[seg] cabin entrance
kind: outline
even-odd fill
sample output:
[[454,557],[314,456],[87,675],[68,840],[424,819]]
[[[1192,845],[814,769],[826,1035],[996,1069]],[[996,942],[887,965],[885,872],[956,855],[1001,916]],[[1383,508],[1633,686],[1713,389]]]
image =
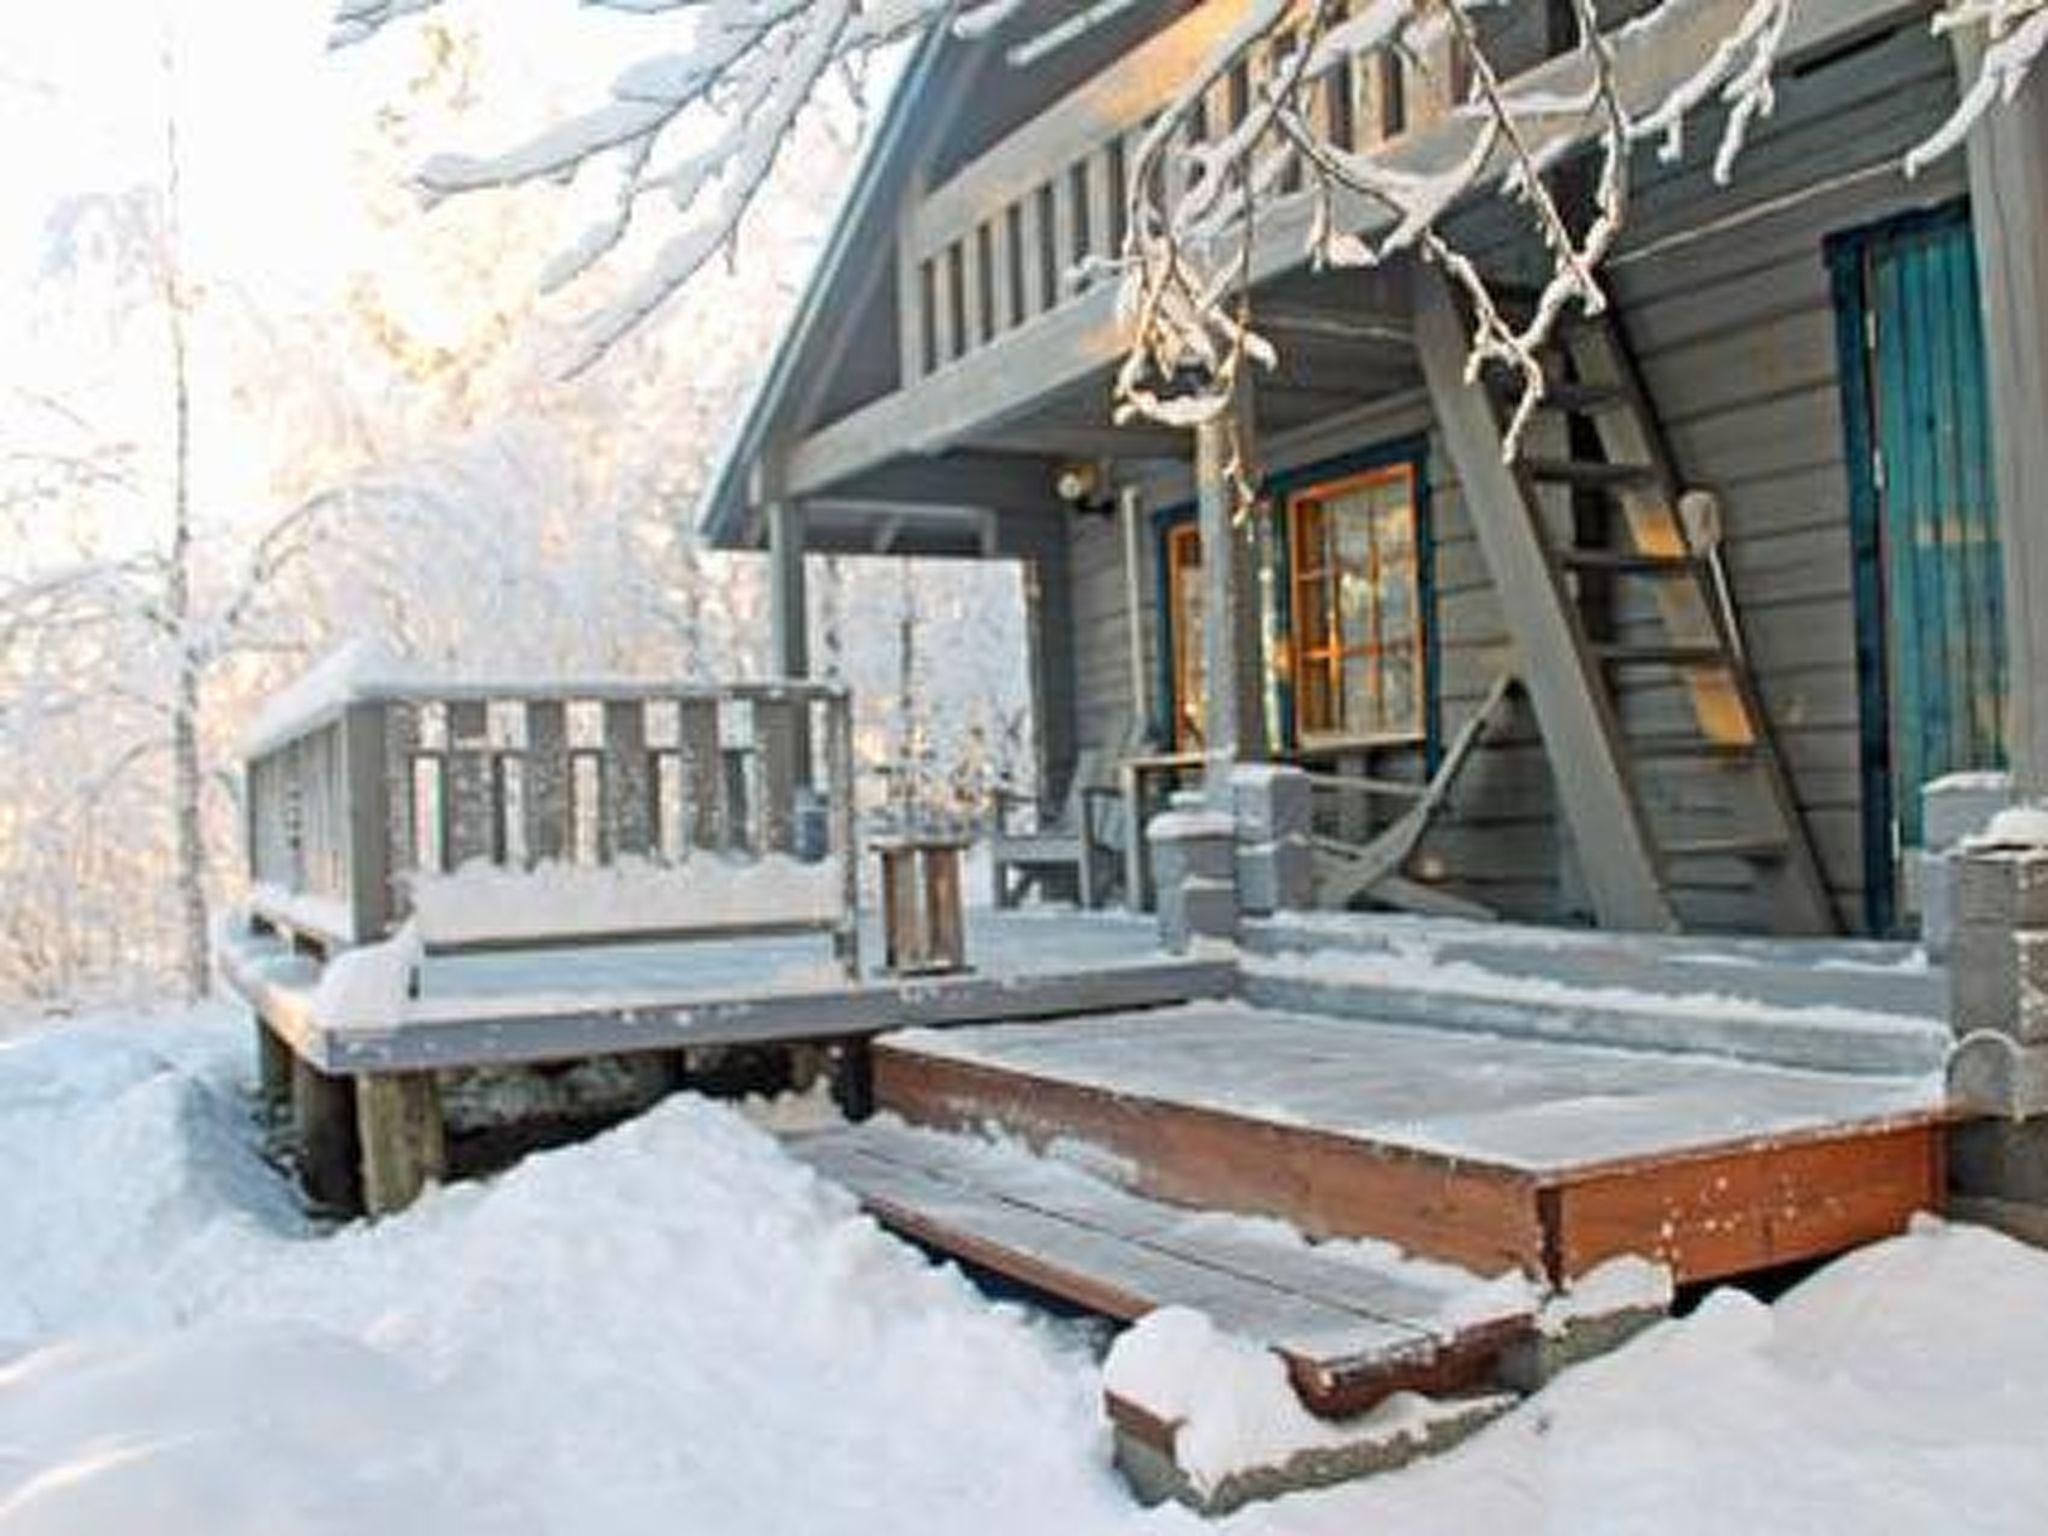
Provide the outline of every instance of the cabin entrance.
[[1967,203],[1959,203],[1845,235],[1830,246],[1840,331],[1857,602],[1866,875],[1872,928],[1880,933],[1899,926],[1901,851],[1921,842],[1919,787],[1948,773],[2004,766],[2005,756],[2005,637],[2002,565],[1991,465],[1981,314]]

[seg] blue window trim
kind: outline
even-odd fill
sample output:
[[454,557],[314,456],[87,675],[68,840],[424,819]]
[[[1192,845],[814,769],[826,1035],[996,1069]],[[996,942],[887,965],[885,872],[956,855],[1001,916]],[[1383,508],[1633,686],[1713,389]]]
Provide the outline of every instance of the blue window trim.
[[1872,934],[1887,937],[1898,930],[1896,862],[1893,851],[1894,802],[1890,671],[1883,555],[1883,508],[1875,476],[1874,393],[1865,338],[1867,256],[1872,248],[1914,233],[1951,229],[1970,220],[1969,200],[1962,197],[1933,208],[1913,210],[1827,237],[1822,246],[1833,297],[1849,497],[1849,519],[1859,705],[1859,768],[1866,924]]
[[[1416,523],[1418,604],[1424,626],[1424,752],[1426,771],[1434,773],[1441,756],[1439,627],[1436,606],[1435,554],[1426,433],[1413,433],[1264,477],[1259,492],[1282,508],[1290,496],[1312,486],[1400,464],[1410,466],[1414,487]],[[1157,741],[1170,747],[1177,702],[1173,662],[1175,637],[1169,553],[1170,531],[1193,520],[1197,510],[1193,502],[1181,502],[1158,510],[1153,516],[1154,561],[1161,578],[1155,584],[1155,702],[1153,728]],[[1291,539],[1284,527],[1272,541],[1278,628],[1283,635],[1292,635],[1292,586]],[[1280,687],[1281,725],[1287,744],[1295,740],[1293,683],[1290,677]]]

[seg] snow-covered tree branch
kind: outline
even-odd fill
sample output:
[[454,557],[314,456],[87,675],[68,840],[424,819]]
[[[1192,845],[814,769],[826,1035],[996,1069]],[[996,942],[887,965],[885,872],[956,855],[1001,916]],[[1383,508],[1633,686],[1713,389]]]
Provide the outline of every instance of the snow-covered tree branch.
[[[1540,95],[1521,92],[1496,57],[1494,20],[1515,10],[1494,0],[1245,0],[1242,17],[1158,116],[1133,161],[1120,266],[1128,351],[1117,385],[1120,412],[1182,426],[1225,407],[1246,362],[1273,362],[1248,303],[1253,252],[1267,214],[1304,188],[1314,205],[1305,254],[1318,265],[1370,265],[1407,251],[1439,264],[1465,291],[1473,317],[1471,368],[1503,367],[1522,381],[1510,447],[1543,388],[1536,352],[1564,310],[1601,308],[1600,266],[1626,223],[1630,158],[1646,142],[1675,154],[1692,117],[1720,109],[1716,176],[1728,178],[1750,127],[1772,109],[1772,72],[1798,0],[1754,0],[1694,70],[1645,102],[1627,92],[1597,0],[1569,0],[1570,33]],[[834,79],[858,80],[877,53],[941,25],[966,38],[1048,17],[1036,36],[1009,49],[1012,60],[1032,60],[1136,0],[1057,15],[1039,0],[593,0],[661,27],[666,46],[618,76],[609,100],[495,156],[433,158],[419,174],[430,198],[603,171],[612,178],[608,212],[554,262],[546,281],[567,284],[613,253],[653,206],[672,209],[684,226],[590,322],[575,366],[588,366],[732,244],[805,112]],[[1452,131],[1421,168],[1338,141],[1314,102],[1333,74],[1395,65],[1438,78]],[[1983,33],[1982,67],[1946,124],[1907,158],[1907,172],[1954,147],[1987,108],[2019,87],[2048,37],[2048,0],[1944,0],[1933,27]],[[1510,307],[1445,231],[1445,215],[1475,194],[1505,200],[1550,255],[1551,268],[1531,305]],[[333,23],[336,44],[354,43],[436,0],[345,0]],[[1581,149],[1596,167],[1575,199],[1558,194],[1556,170]],[[1209,106],[1232,79],[1251,82],[1239,114],[1219,114]],[[1339,215],[1361,199],[1382,214],[1367,236]],[[1663,0],[1622,30],[1652,29],[1687,0]]]

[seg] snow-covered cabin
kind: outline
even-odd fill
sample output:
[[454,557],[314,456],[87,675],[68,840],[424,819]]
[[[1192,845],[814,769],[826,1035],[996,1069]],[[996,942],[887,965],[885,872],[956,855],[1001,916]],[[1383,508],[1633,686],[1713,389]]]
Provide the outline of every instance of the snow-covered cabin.
[[[2004,764],[2012,743],[2007,694],[2033,664],[2009,654],[2004,610],[2043,555],[2011,546],[2022,507],[1998,508],[1998,487],[2043,483],[2041,111],[2021,105],[1909,180],[1900,163],[1956,106],[1959,64],[1922,3],[1808,0],[1792,9],[1773,114],[1755,126],[1728,186],[1712,177],[1719,125],[1709,110],[1673,162],[1641,149],[1627,231],[1606,270],[1612,324],[1584,327],[1515,474],[1500,469],[1497,413],[1461,379],[1462,349],[1406,268],[1310,272],[1298,230],[1260,244],[1253,319],[1280,349],[1248,400],[1264,509],[1238,567],[1240,756],[1282,756],[1320,774],[1422,782],[1503,674],[1521,681],[1409,866],[1431,888],[1517,919],[1624,927],[1892,934],[1915,923],[1924,784]],[[1169,0],[1103,8],[1026,68],[1006,53],[1059,18],[1038,5],[986,42],[932,35],[908,62],[805,298],[701,512],[714,543],[782,552],[781,662],[803,673],[802,550],[945,554],[1028,562],[1043,767],[1056,788],[1082,763],[1169,759],[1204,747],[1203,551],[1190,433],[1110,423],[1111,377],[1121,356],[1113,280],[1087,274],[1122,238],[1119,184],[1137,134],[1239,7]],[[1448,103],[1430,76],[1407,69],[1346,74],[1318,99],[1340,139],[1390,155],[1437,130]],[[1672,0],[1652,35],[1619,52],[1624,70],[1668,72],[1738,22],[1741,0]],[[1542,254],[1482,205],[1452,217],[1504,286],[1540,276]],[[1563,18],[1520,4],[1485,14],[1507,63],[1536,70]],[[1340,792],[1324,795],[1323,833],[1359,840],[1385,821]]]

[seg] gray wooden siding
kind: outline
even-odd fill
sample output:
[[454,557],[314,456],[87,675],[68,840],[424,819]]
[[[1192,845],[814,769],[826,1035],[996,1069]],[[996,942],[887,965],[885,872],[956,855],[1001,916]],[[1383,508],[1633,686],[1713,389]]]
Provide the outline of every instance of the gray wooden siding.
[[[1784,82],[1775,119],[1753,137],[1730,187],[1715,188],[1704,168],[1715,146],[1710,124],[1699,125],[1688,161],[1675,169],[1644,159],[1629,236],[1610,273],[1611,287],[1684,479],[1721,495],[1732,581],[1761,685],[1831,888],[1849,925],[1863,922],[1858,707],[1847,505],[1832,301],[1822,247],[1829,234],[1960,195],[1964,168],[1958,157],[1909,185],[1894,169],[1900,153],[1938,121],[1955,95],[1948,51],[1910,27],[1887,41]],[[1516,917],[1569,921],[1587,916],[1550,797],[1549,773],[1525,705],[1470,766],[1449,818],[1427,844],[1464,890]],[[1429,460],[1442,735],[1448,738],[1478,702],[1510,646],[1446,456],[1432,434]],[[1074,585],[1077,735],[1082,745],[1116,747],[1130,719],[1121,544],[1113,521],[1074,520],[1069,533]],[[1427,409],[1413,397],[1261,445],[1266,469],[1279,473],[1428,429]],[[1767,915],[1747,865],[1688,869],[1687,908],[1718,926],[1761,928]],[[1622,703],[1632,724],[1650,726],[1685,703],[1679,683],[1653,675],[1627,680]],[[1662,767],[1644,787],[1666,807],[1715,809],[1715,780]],[[1147,522],[1145,584],[1147,679],[1156,677],[1153,613],[1156,547]],[[1372,772],[1421,775],[1418,752],[1376,753]],[[1151,488],[1154,507],[1186,497],[1185,480],[1170,476]],[[1624,633],[1650,616],[1623,606]]]

